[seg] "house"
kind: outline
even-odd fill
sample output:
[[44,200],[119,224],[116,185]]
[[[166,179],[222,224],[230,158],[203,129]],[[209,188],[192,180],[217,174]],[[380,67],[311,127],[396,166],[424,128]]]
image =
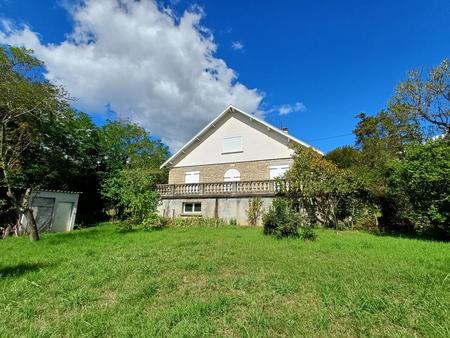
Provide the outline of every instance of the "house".
[[[39,231],[44,231],[61,232],[73,230],[78,204],[79,192],[63,191],[36,191],[31,193],[30,200],[30,206],[33,212],[37,227]],[[26,219],[23,215],[21,221],[23,229],[26,229],[27,223]]]
[[248,114],[233,106],[229,106],[218,116],[167,160],[162,166],[169,169],[168,184],[161,185],[157,188],[162,200],[158,210],[161,215],[166,217],[193,216],[215,217],[228,220],[235,219],[240,224],[247,224],[247,211],[250,199],[256,196],[261,197],[264,209],[268,208],[279,191],[279,180],[289,168],[292,163],[293,145],[300,145],[315,149],[311,146],[287,133],[287,130],[281,130],[252,115]]

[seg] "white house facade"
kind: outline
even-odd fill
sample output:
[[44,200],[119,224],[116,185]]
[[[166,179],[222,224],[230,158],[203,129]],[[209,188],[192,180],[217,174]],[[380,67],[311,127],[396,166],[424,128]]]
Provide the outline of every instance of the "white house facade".
[[297,144],[320,151],[279,129],[252,115],[246,113],[230,105],[215,119],[196,135],[161,166],[169,169],[169,184],[157,186],[163,200],[159,208],[159,213],[165,217],[194,216],[215,217],[225,219],[235,219],[241,224],[247,224],[247,211],[250,199],[255,196],[260,196],[263,201],[263,208],[268,208],[279,190],[275,179],[283,176],[292,163],[293,146]]

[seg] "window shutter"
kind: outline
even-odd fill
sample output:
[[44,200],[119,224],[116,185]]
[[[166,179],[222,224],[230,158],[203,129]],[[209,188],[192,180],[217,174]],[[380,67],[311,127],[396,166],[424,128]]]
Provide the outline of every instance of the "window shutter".
[[199,179],[200,173],[199,171],[195,171],[191,172],[186,172],[185,175],[185,183],[188,184],[192,184],[199,183]]
[[289,169],[289,165],[282,165],[278,166],[273,166],[269,167],[269,175],[270,179],[275,179],[283,176],[288,170]]
[[238,136],[240,137],[236,137],[224,138],[223,141],[223,153],[227,153],[238,152],[242,151],[242,137]]

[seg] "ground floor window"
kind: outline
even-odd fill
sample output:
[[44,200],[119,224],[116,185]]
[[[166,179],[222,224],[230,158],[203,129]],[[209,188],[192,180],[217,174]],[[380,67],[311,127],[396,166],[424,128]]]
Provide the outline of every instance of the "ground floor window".
[[184,203],[183,204],[183,213],[200,213],[201,211],[201,203],[197,202],[186,202]]

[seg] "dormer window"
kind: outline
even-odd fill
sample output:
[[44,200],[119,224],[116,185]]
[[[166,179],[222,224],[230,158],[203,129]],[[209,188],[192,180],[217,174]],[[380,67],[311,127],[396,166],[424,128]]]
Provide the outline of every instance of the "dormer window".
[[223,143],[222,154],[234,153],[241,152],[243,151],[242,146],[242,139],[241,135],[236,137],[228,137],[223,139]]

